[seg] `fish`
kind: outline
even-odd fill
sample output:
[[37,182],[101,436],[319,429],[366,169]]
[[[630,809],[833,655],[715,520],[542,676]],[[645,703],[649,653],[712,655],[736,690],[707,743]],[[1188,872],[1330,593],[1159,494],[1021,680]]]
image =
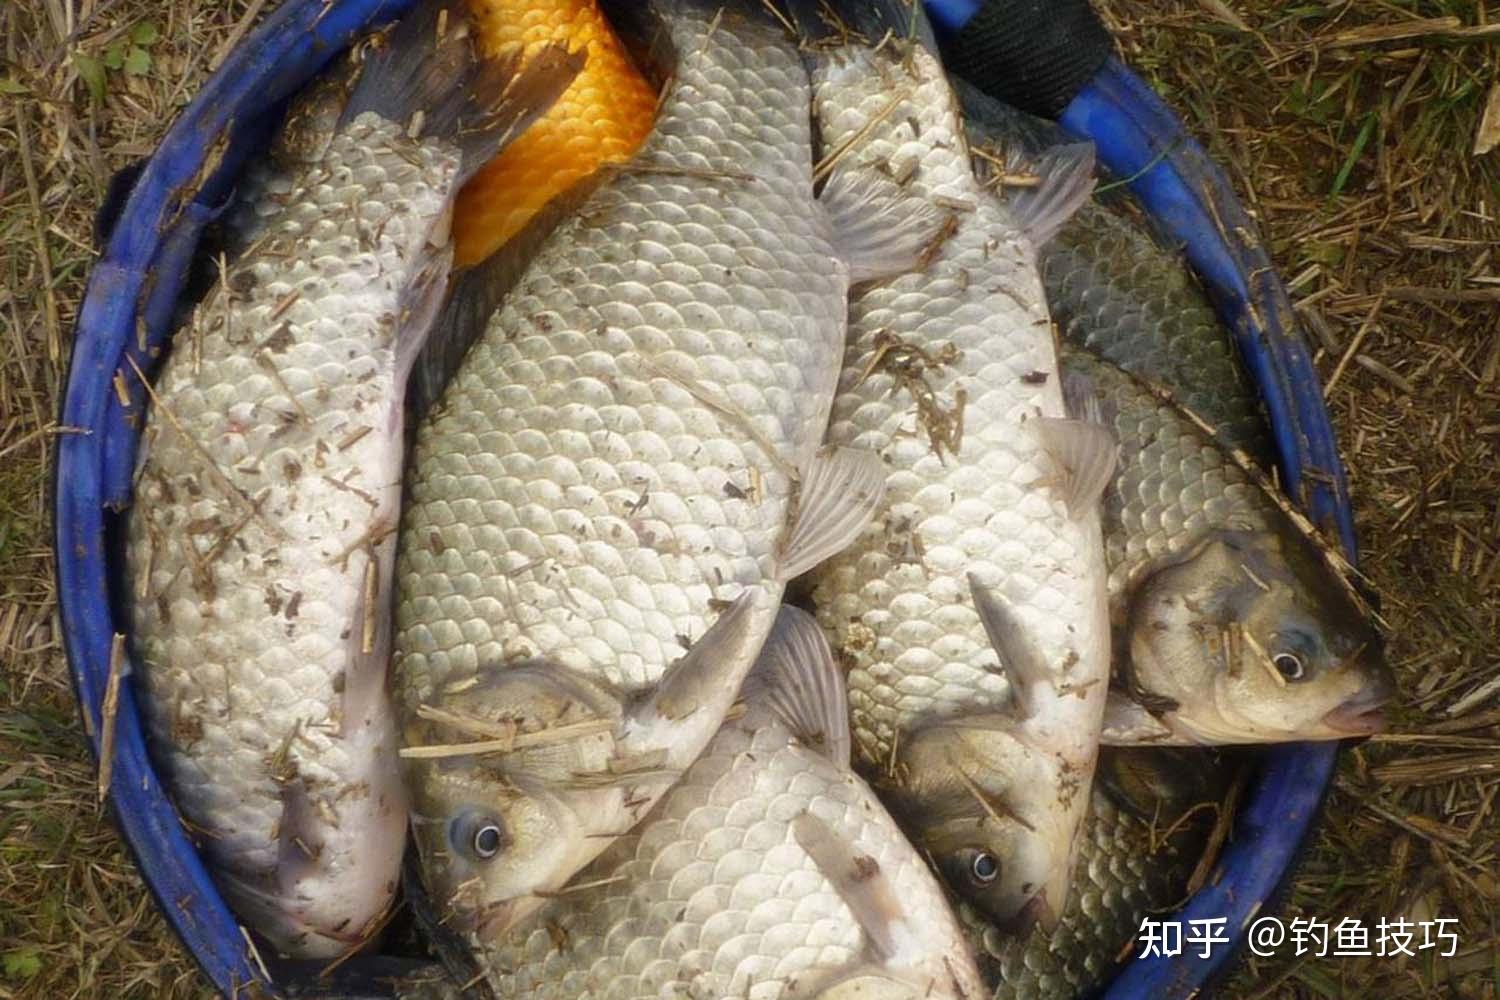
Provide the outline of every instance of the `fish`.
[[1064,380],[1075,405],[1096,408],[1114,429],[1121,449],[1117,475],[1105,493],[1104,513],[1111,613],[1120,691],[1111,696],[1103,738],[1108,744],[1239,744],[1352,738],[1371,735],[1384,729],[1384,707],[1397,693],[1372,611],[1352,582],[1352,572],[1248,459],[1217,442],[1210,426],[1175,401],[1170,393],[1089,354],[1069,347],[1063,354]]
[[[1372,734],[1383,729],[1382,707],[1396,692],[1364,599],[1348,587],[1349,571],[1258,472],[1269,467],[1271,449],[1262,414],[1229,338],[1179,254],[1158,246],[1146,231],[1097,199],[1079,209],[1043,249],[1043,283],[1067,345],[1062,357],[1063,378],[1098,398],[1112,414],[1122,456],[1106,495],[1104,523],[1115,646],[1116,689],[1108,709],[1105,742],[1240,743],[1333,739]],[[1061,137],[1055,126],[1031,118],[969,88],[963,92],[970,134],[997,149],[992,158],[1023,174]],[[1201,601],[1212,610],[1189,611],[1188,600]],[[1227,666],[1222,637],[1235,644]]]
[[[469,935],[477,965],[496,996],[610,1000],[672,996],[791,998],[975,998],[987,993],[942,887],[869,787],[850,770],[847,706],[842,678],[819,626],[806,612],[784,606],[745,686],[742,714],[725,722],[700,755],[646,816],[581,873],[577,884],[548,898],[531,919],[505,933]],[[459,814],[490,781],[485,757],[468,757],[454,764],[443,783],[425,787],[421,807],[434,813]],[[465,899],[459,892],[435,904],[462,913]]]
[[1037,267],[1036,249],[1092,188],[1092,147],[1075,147],[1053,155],[1038,187],[1002,206],[973,173],[956,98],[936,57],[923,46],[887,42],[877,50],[854,42],[816,51],[813,107],[834,186],[868,174],[897,181],[896,193],[870,204],[871,226],[886,225],[900,198],[922,201],[948,218],[919,270],[857,287],[850,302],[849,343],[828,434],[830,444],[875,450],[885,463],[886,500],[869,529],[812,573],[811,600],[847,671],[856,760],[920,849],[928,853],[955,892],[1016,933],[1054,924],[1066,903],[1104,711],[1110,653],[1099,495],[1112,474],[1116,447],[1104,425],[1065,413],[1053,334]]
[[663,0],[608,9],[618,30],[671,70],[653,132],[632,161],[597,175],[523,265],[496,254],[463,277],[444,318],[444,340],[470,343],[418,428],[397,560],[396,674],[409,781],[417,789],[443,779],[443,755],[487,739],[504,745],[485,804],[486,841],[448,845],[456,816],[419,810],[413,820],[425,881],[438,896],[468,884],[485,896],[466,911],[495,935],[522,919],[646,814],[718,730],[772,625],[786,582],[849,543],[879,506],[885,479],[876,455],[822,442],[842,357],[851,277],[914,266],[937,221],[915,213],[899,238],[860,242],[865,192],[854,186],[814,198],[809,78],[792,37],[757,4]]
[[461,180],[556,98],[578,63],[561,50],[484,65],[477,61],[460,11],[429,2],[360,47],[335,87],[317,87],[295,111],[277,145],[281,172],[255,208],[256,234],[175,337],[151,392],[126,536],[133,652],[154,755],[224,897],[244,923],[289,957],[326,958],[347,953],[376,933],[392,902],[407,825],[407,800],[399,775],[395,720],[387,693],[392,568],[402,466],[402,398],[405,375],[444,295],[451,255],[447,221]]
[[[1041,250],[1041,274],[1051,314],[1065,340],[1117,366],[1170,389],[1178,400],[1213,426],[1222,445],[1240,449],[1261,467],[1270,468],[1272,448],[1259,400],[1216,313],[1186,265],[1179,249],[1161,245],[1138,219],[1139,211],[1129,194],[1116,190],[1083,203]],[[1070,142],[1060,127],[1008,106],[960,80],[955,82],[963,103],[967,136],[991,179],[1004,182],[995,164],[1013,176],[1027,176],[1047,150]]]
[[587,52],[585,63],[569,88],[549,110],[470,180],[459,193],[454,220],[455,264],[461,268],[475,265],[516,236],[551,200],[603,166],[628,160],[650,132],[658,99],[656,88],[635,64],[595,0],[469,0],[479,49],[489,58],[508,58],[518,46],[527,54],[556,43]]
[[1238,764],[1202,749],[1112,748],[1101,753],[1074,881],[1075,890],[1052,934],[1037,933],[1020,939],[997,928],[972,907],[960,906],[957,913],[993,1000],[1033,1000],[1090,995],[1111,979],[1129,956],[1144,919],[1157,919],[1183,903],[1208,851]]

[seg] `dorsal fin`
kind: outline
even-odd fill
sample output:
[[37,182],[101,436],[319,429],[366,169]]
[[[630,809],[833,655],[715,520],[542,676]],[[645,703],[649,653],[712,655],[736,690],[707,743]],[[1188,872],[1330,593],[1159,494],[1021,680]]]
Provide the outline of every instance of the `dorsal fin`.
[[1024,231],[1035,247],[1043,247],[1091,196],[1095,185],[1094,172],[1095,153],[1092,143],[1076,143],[1052,148],[1041,156],[1036,165],[1039,182],[1033,187],[1019,189],[1007,198],[1006,205],[1014,222]]

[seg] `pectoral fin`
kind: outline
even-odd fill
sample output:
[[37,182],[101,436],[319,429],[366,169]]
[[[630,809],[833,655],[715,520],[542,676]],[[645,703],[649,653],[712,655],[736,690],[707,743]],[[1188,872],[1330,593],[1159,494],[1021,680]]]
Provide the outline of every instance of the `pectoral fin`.
[[849,767],[851,746],[845,685],[823,632],[812,617],[800,609],[783,605],[745,689],[746,701],[762,699],[803,744],[820,751],[841,767]]
[[1107,697],[1101,742],[1105,745],[1124,746],[1153,745],[1158,746],[1181,745],[1196,745],[1146,710],[1142,705],[1117,691],[1111,691]]
[[691,731],[706,740],[720,725],[736,698],[765,638],[764,625],[757,606],[767,599],[759,587],[747,588],[666,673],[655,690],[629,707],[620,742],[620,754],[628,758],[665,748],[668,752],[667,767],[685,767],[690,760],[680,759],[683,752],[701,744],[684,735]]
[[1027,235],[1035,247],[1044,246],[1091,196],[1095,185],[1094,175],[1095,153],[1092,143],[1079,143],[1055,147],[1044,154],[1037,163],[1036,169],[1041,181],[1034,187],[1019,189],[1006,201],[1013,220]]
[[896,276],[916,269],[935,240],[940,238],[948,217],[925,198],[914,195],[891,178],[865,166],[834,170],[821,194],[820,202],[829,217],[838,253],[849,266],[851,283]]
[[1110,429],[1092,419],[1044,418],[1035,419],[1042,446],[1058,467],[1054,482],[1058,486],[1071,518],[1077,520],[1095,507],[1113,478],[1120,451],[1119,443]]
[[1035,715],[1037,694],[1042,686],[1052,684],[1052,670],[1005,599],[970,575],[969,580],[974,607],[999,658],[1001,667],[1010,679],[1017,716],[1024,720]]
[[878,455],[867,450],[848,448],[825,448],[816,455],[803,472],[794,512],[776,561],[775,578],[783,583],[813,568],[852,543],[871,520],[885,498],[886,470]]
[[866,934],[876,955],[883,959],[893,958],[901,951],[902,939],[909,934],[904,911],[891,884],[874,858],[859,853],[852,844],[837,834],[827,823],[810,813],[805,812],[792,821],[793,836],[835,888]]

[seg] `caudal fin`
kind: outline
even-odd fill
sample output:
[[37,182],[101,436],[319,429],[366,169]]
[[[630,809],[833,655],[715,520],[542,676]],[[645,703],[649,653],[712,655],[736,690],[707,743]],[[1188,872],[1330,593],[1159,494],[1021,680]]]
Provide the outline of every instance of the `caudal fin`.
[[491,159],[505,144],[550,107],[574,79],[583,64],[584,53],[573,53],[558,45],[547,45],[527,60],[517,51],[495,59],[484,60],[476,51],[463,0],[425,0],[387,33],[368,40],[359,54],[361,70],[340,119],[342,124],[369,110],[407,127],[412,137],[441,136],[457,143],[462,152],[464,178]]

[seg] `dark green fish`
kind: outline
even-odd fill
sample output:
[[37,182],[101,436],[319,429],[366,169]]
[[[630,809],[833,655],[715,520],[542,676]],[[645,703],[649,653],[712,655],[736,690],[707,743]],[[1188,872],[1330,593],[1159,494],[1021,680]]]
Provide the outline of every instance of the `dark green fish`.
[[[1246,743],[1339,738],[1376,732],[1383,726],[1381,707],[1395,691],[1368,610],[1347,582],[1347,572],[1254,468],[1267,465],[1270,452],[1264,421],[1229,338],[1177,253],[1159,246],[1113,204],[1127,201],[1119,195],[1082,207],[1042,250],[1042,271],[1049,305],[1067,341],[1060,363],[1075,406],[1096,409],[1113,428],[1122,448],[1114,479],[1105,494],[1104,525],[1115,643],[1114,682],[1130,694],[1112,699],[1105,742]],[[1009,172],[1028,172],[1064,135],[1057,129],[969,89],[963,91],[969,136]]]
[[1334,556],[1264,477],[1217,442],[1199,421],[1149,383],[1074,347],[1064,349],[1062,363],[1070,405],[1096,412],[1116,433],[1121,452],[1114,479],[1105,492],[1104,520],[1112,622],[1116,646],[1114,677],[1129,697],[1112,696],[1105,732],[1106,743],[1240,744],[1348,738],[1383,730],[1383,707],[1396,690],[1369,612]]
[[[1134,202],[1121,192],[1098,196],[1080,208],[1041,251],[1042,276],[1051,313],[1065,339],[1126,370],[1171,388],[1177,400],[1210,423],[1225,446],[1241,448],[1262,466],[1269,463],[1271,447],[1257,397],[1216,314],[1175,248],[1162,247],[1130,213]],[[1071,141],[1057,126],[1009,107],[960,84],[969,139],[976,149],[1006,165],[1007,171],[1024,172],[1048,150]]]

